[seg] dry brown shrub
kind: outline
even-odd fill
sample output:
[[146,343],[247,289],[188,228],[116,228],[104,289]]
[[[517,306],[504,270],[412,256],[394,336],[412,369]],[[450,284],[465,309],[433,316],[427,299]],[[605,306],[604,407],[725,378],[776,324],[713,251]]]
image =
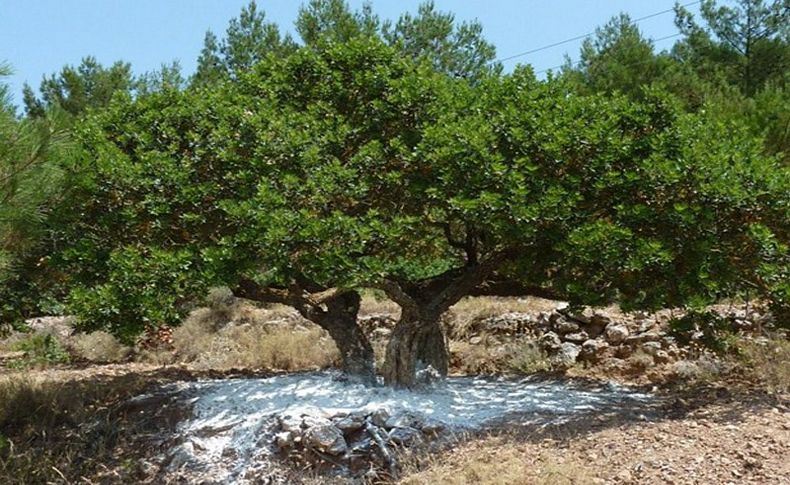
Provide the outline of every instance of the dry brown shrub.
[[129,356],[131,349],[121,343],[112,335],[103,331],[97,331],[87,334],[79,334],[70,338],[68,344],[74,354],[79,357],[94,362],[99,362],[103,363],[114,362],[118,362],[124,360]]
[[627,364],[629,365],[631,369],[637,372],[642,372],[648,369],[653,366],[654,360],[652,356],[648,354],[641,350],[637,350],[626,359]]
[[753,340],[744,340],[738,344],[739,361],[750,377],[771,392],[783,393],[790,392],[790,341],[780,338],[757,341]]
[[480,374],[497,374],[509,371],[510,369],[511,352],[513,351],[514,345],[489,345],[485,340],[478,344],[473,344],[461,341],[450,341],[451,365],[453,372],[467,375]]
[[529,340],[519,345],[511,352],[509,364],[511,369],[517,373],[526,374],[530,374],[549,371],[552,367],[548,355],[542,350],[537,342],[533,340]]
[[510,373],[523,374],[531,374],[553,370],[546,352],[542,351],[535,341],[531,339],[520,339],[503,344],[492,338],[484,336],[478,344],[474,344],[464,341],[450,341],[451,365],[453,372],[467,375],[480,374],[506,374]]
[[[338,362],[339,352],[327,333],[315,325],[303,319],[291,307],[276,305],[266,308],[258,308],[244,303],[233,306],[229,321],[213,308],[199,308],[190,313],[182,325],[174,330],[173,339],[176,361],[190,364],[199,369],[260,368],[294,371],[328,367]],[[151,354],[148,358],[159,359],[159,354]]]

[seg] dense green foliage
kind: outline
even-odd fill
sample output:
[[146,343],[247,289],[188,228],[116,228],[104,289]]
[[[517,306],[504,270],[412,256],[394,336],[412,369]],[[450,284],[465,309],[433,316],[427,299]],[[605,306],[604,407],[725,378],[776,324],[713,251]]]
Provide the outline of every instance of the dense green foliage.
[[59,245],[54,233],[63,201],[68,197],[73,161],[66,116],[57,110],[50,111],[41,117],[18,119],[7,95],[5,84],[0,84],[0,320],[6,322],[53,308],[53,288],[59,284],[49,265],[48,257]]
[[[44,82],[41,101],[27,90],[28,118],[20,119],[4,103],[0,160],[15,184],[0,206],[3,240],[2,293],[19,295],[3,316],[7,319],[47,310],[42,301],[56,301],[78,315],[83,329],[107,329],[128,340],[148,326],[175,322],[210,287],[252,279],[265,288],[298,288],[312,292],[333,289],[384,288],[435,296],[439,310],[470,289],[459,283],[470,268],[482,268],[469,282],[496,276],[532,292],[589,304],[617,301],[629,308],[705,305],[723,297],[757,296],[771,300],[778,318],[786,318],[790,296],[790,175],[787,163],[788,123],[786,7],[742,0],[743,11],[716,9],[714,2],[703,2],[704,29],[680,8],[677,14],[685,36],[670,52],[657,53],[627,16],[616,17],[583,46],[581,63],[540,81],[527,66],[503,74],[478,24],[459,24],[429,3],[394,22],[383,22],[367,7],[355,13],[341,0],[313,0],[303,7],[295,24],[300,42],[282,34],[252,2],[230,25],[222,40],[208,32],[195,76],[186,84],[176,64],[136,79],[122,63],[107,70],[88,61]],[[72,115],[67,123],[74,149],[54,135],[61,109]]]

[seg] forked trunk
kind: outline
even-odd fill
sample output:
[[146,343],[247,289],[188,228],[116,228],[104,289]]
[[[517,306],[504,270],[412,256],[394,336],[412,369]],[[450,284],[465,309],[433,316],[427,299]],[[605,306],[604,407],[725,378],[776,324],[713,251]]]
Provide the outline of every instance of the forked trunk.
[[437,317],[423,317],[404,315],[393,330],[387,347],[385,363],[382,370],[384,378],[386,384],[398,387],[412,388],[418,385],[418,373],[426,369],[430,366],[442,376],[446,376],[448,371],[448,353],[445,338]]

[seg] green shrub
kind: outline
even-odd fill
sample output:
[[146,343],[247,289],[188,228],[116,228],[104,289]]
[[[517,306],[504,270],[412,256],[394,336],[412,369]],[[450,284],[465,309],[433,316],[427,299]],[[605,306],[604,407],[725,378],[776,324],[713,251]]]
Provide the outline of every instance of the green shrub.
[[190,252],[182,250],[142,249],[134,247],[128,247],[113,252],[109,262],[109,273],[105,282],[92,286],[82,286],[74,289],[70,294],[69,311],[78,317],[77,329],[86,332],[101,330],[108,331],[128,345],[149,326],[157,327],[164,324],[174,325],[180,322],[184,312],[183,305],[190,295],[198,294],[199,289],[193,274],[193,265]]
[[14,350],[27,352],[25,358],[12,364],[15,367],[43,366],[60,363],[67,363],[70,359],[68,353],[59,340],[55,337],[51,335],[34,334],[29,337],[18,342],[14,346]]
[[679,343],[693,347],[698,345],[702,348],[711,350],[717,353],[727,353],[734,350],[735,338],[730,320],[711,311],[689,311],[686,315],[669,321],[670,334],[675,337]]

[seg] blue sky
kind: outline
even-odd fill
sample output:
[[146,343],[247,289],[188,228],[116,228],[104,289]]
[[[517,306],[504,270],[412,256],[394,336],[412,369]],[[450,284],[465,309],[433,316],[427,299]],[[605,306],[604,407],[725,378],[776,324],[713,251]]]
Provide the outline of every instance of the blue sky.
[[[58,71],[64,64],[78,64],[83,56],[93,55],[106,65],[120,59],[131,63],[136,74],[156,69],[162,64],[179,60],[186,74],[193,73],[206,29],[224,33],[229,19],[235,16],[249,0],[0,0],[0,61],[10,63],[15,73],[8,79],[17,103],[21,100],[21,89],[25,80],[37,88],[43,75]],[[499,58],[503,58],[590,32],[622,10],[637,18],[671,8],[675,0],[435,0],[438,9],[453,11],[459,20],[480,19],[487,38],[496,45]],[[504,62],[508,70],[518,63],[530,63],[539,71],[562,64],[565,52],[577,59],[580,40]],[[291,31],[301,1],[258,0],[259,7],[285,30]],[[672,13],[667,13],[643,21],[638,24],[648,38],[659,38],[676,33]],[[421,0],[372,0],[373,8],[382,18],[397,18],[402,11],[415,11]],[[668,39],[655,44],[658,49],[668,48],[677,39]],[[352,7],[360,7],[364,0],[350,0]],[[689,8],[696,13],[698,4]]]

